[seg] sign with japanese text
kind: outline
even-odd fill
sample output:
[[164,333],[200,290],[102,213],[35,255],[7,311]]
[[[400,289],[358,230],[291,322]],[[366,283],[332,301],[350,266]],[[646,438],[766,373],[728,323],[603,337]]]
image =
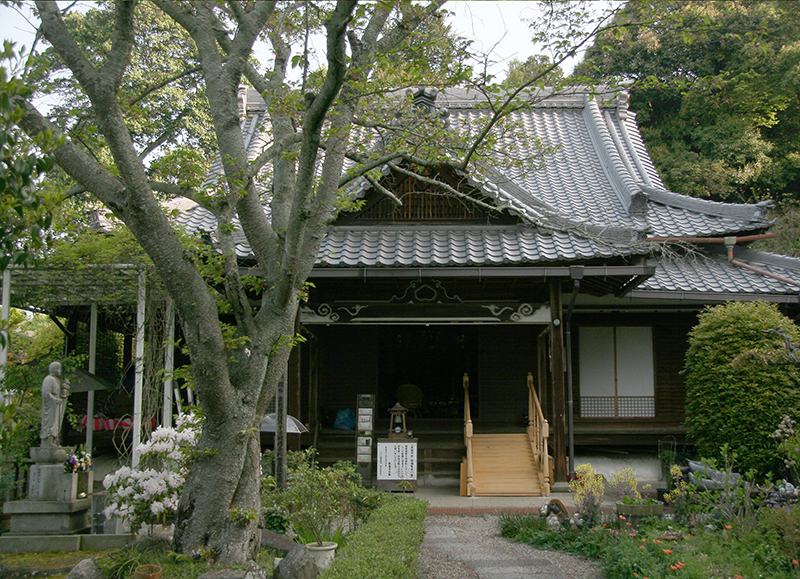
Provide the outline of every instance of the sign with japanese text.
[[404,480],[415,481],[417,477],[417,439],[399,440],[382,439],[378,441],[377,474],[377,480]]

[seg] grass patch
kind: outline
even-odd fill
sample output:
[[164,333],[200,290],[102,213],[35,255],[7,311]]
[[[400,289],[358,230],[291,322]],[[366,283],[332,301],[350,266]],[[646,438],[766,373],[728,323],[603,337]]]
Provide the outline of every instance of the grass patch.
[[45,576],[55,579],[66,578],[72,568],[84,559],[96,559],[110,554],[113,551],[55,551],[51,552],[35,553],[0,554],[0,564],[13,572],[36,571],[36,576],[41,577]]
[[667,520],[654,518],[644,522],[636,529],[619,520],[611,520],[590,529],[553,529],[548,527],[546,518],[535,515],[503,515],[501,519],[501,531],[503,536],[541,548],[565,551],[598,559],[602,566],[605,579],[669,579],[679,577],[683,579],[745,579],[749,578],[780,579],[800,577],[799,564],[788,555],[761,529],[736,529],[732,525],[680,527]]

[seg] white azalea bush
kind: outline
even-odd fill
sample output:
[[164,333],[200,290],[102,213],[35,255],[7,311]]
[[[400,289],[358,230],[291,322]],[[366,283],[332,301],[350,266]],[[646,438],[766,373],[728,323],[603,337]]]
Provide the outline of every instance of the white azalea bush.
[[138,532],[148,525],[167,525],[173,523],[193,451],[200,433],[202,420],[198,415],[188,413],[178,417],[176,428],[158,427],[151,435],[148,441],[139,445],[140,465],[135,468],[125,466],[104,478],[103,484],[108,492],[108,502],[104,512],[106,517],[115,517],[127,522],[133,532]]

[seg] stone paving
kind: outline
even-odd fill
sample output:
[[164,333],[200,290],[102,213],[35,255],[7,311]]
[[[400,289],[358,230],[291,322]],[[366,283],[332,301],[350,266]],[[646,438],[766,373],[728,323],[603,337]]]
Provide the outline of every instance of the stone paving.
[[587,559],[560,552],[538,550],[531,547],[510,541],[500,536],[497,515],[429,515],[426,520],[426,534],[420,554],[420,579],[449,579],[457,577],[464,579],[602,579],[598,563]]

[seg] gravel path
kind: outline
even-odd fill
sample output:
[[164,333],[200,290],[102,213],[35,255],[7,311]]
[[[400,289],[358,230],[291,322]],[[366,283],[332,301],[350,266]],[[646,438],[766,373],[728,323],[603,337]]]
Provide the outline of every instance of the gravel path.
[[497,515],[427,515],[426,520],[426,536],[421,548],[419,563],[419,579],[603,579],[599,564],[588,559],[565,553],[541,550],[505,539],[500,536]]

